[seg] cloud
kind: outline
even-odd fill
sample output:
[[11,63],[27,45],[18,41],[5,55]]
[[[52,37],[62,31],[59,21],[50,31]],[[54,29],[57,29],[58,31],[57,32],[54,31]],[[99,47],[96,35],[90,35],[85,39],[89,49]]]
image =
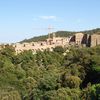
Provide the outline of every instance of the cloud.
[[38,17],[44,20],[56,20],[58,18],[55,16],[40,16]]

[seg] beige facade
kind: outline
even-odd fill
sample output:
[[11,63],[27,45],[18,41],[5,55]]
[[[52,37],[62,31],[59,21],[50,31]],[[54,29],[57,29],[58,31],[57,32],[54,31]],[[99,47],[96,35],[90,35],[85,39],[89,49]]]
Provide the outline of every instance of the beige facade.
[[90,42],[91,40],[90,46],[93,47],[99,45],[100,45],[100,35],[96,34],[92,34],[94,35],[91,35]]
[[34,52],[39,51],[37,50],[43,51],[47,49],[51,50],[50,51],[54,50],[52,49],[56,47],[56,46],[60,46],[64,47],[68,45],[69,41],[68,38],[62,37],[52,37],[54,38],[49,38],[45,41],[34,42],[28,43],[24,43],[20,44],[22,43],[17,43],[13,44],[13,47],[15,47],[15,50],[17,54],[22,52],[26,50],[32,50]]
[[81,45],[83,40],[84,34],[82,33],[76,33],[75,36],[75,44],[80,45]]
[[77,33],[73,36],[72,37],[70,41],[70,43],[74,45],[83,46],[93,47],[99,45],[100,45],[100,34],[92,34],[92,35],[80,33]]
[[[76,33],[74,36],[66,37],[56,37],[54,33],[52,38],[50,37],[45,41],[34,42],[28,43],[16,43],[11,45],[15,48],[16,54],[20,53],[26,50],[32,50],[33,52],[34,53],[39,50],[42,51],[47,50],[45,49],[49,49],[51,51],[57,46],[67,47],[71,45],[76,46],[82,46],[80,45],[84,46],[83,45],[87,46],[92,47],[99,45],[100,45],[100,34],[94,34],[92,35],[80,33]],[[2,46],[1,44],[0,49]]]
[[45,41],[34,42],[28,43],[24,43],[20,44],[22,43],[17,43],[12,46],[15,47],[15,50],[17,54],[26,50],[32,50],[34,52],[39,51],[37,50],[43,51],[47,49],[49,49],[51,52],[53,49],[54,48],[57,46],[61,46],[64,47],[69,46],[70,43],[74,45],[78,45],[79,46],[85,44],[83,45],[93,47],[99,45],[100,45],[100,36],[99,34],[95,34],[91,35],[81,33],[77,33],[73,36],[69,37],[55,37],[55,34],[51,39],[50,37]]

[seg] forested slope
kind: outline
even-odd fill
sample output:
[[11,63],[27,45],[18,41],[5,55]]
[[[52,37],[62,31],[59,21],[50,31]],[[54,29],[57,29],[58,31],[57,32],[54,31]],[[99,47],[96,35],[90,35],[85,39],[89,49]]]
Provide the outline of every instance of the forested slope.
[[[61,47],[56,47],[53,52],[47,51],[42,52],[37,50],[37,54],[33,55],[32,51],[26,51],[15,56],[15,52],[13,47],[7,46],[7,47],[1,50],[0,51],[0,91],[4,91],[0,94],[0,98],[5,98],[8,96],[10,97],[6,100],[21,100],[19,99],[26,100],[100,100],[100,46],[99,46],[92,48],[70,48],[68,53],[67,51]],[[10,99],[12,96],[12,98],[16,97],[18,99]],[[6,94],[2,96],[2,93]]]

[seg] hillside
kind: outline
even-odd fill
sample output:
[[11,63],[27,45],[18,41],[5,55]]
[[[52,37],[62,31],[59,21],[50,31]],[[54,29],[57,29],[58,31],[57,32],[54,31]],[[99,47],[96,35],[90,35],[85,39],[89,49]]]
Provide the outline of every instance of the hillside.
[[[34,41],[35,42],[39,41],[43,41],[47,39],[48,37],[48,35],[41,35],[43,36],[39,36],[28,39],[26,39],[22,41],[21,42],[21,43],[26,42],[30,42]],[[55,36],[66,37],[71,36],[72,35],[76,33],[77,32],[67,31],[58,31],[54,33],[57,35]],[[95,29],[83,31],[79,31],[85,34],[89,34],[100,33],[100,28],[97,28]],[[51,33],[51,35],[52,35],[52,34]]]
[[[48,51],[42,51],[44,52],[38,51],[34,56],[32,51],[25,51],[17,55],[16,55],[14,50],[11,46],[7,46],[7,47],[0,50],[0,100],[100,100],[100,46],[95,47],[91,48],[75,48],[71,47],[69,52],[65,52],[67,49],[60,47],[56,47],[52,52]],[[63,54],[66,53],[65,55]]]

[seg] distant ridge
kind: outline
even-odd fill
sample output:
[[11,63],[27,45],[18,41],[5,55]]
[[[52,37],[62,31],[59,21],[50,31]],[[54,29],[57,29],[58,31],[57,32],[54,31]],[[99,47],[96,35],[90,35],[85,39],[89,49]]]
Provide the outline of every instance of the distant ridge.
[[[78,32],[81,32],[85,34],[100,34],[100,28],[96,28],[96,29],[81,31],[79,31],[73,32],[75,31],[71,32],[73,31],[59,31],[55,32],[56,36],[65,37],[67,37],[73,35]],[[20,41],[20,43],[27,42],[32,42],[45,41],[48,37],[48,35],[41,35],[43,36],[32,37],[34,38],[27,39]],[[51,35],[52,37],[52,32]]]

